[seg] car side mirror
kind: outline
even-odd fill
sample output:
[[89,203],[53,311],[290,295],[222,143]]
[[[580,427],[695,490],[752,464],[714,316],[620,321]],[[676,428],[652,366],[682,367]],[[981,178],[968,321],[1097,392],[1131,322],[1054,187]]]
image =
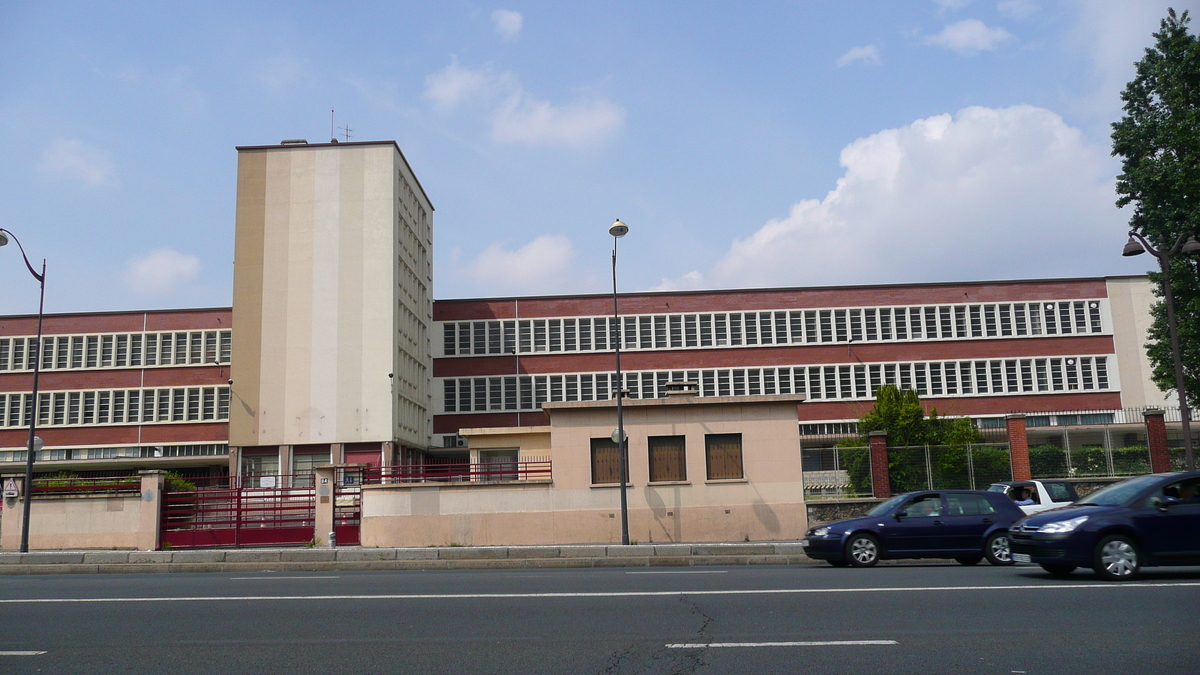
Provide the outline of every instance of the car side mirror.
[[908,515],[907,510],[901,509],[894,514],[894,519],[899,520]]

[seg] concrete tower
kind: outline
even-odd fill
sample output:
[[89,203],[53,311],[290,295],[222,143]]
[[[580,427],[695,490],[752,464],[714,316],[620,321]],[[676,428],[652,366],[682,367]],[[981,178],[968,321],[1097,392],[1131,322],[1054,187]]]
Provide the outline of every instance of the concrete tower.
[[288,140],[277,146],[239,147],[233,308],[232,391],[230,422],[231,468],[243,473],[293,473],[323,462],[359,462],[387,465],[406,459],[408,451],[427,448],[431,442],[432,206],[395,141],[316,144]]

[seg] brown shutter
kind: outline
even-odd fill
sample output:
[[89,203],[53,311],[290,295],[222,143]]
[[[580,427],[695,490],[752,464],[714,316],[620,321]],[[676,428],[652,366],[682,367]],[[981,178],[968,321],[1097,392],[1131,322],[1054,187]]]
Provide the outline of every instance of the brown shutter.
[[742,451],[741,434],[711,434],[706,436],[706,461],[709,480],[728,479],[738,479],[743,478],[742,463]]
[[592,438],[591,443],[592,475],[593,484],[620,483],[620,464],[617,446],[610,439],[598,438]]
[[648,444],[651,482],[676,481],[686,481],[686,463],[685,436],[662,436],[648,438]]

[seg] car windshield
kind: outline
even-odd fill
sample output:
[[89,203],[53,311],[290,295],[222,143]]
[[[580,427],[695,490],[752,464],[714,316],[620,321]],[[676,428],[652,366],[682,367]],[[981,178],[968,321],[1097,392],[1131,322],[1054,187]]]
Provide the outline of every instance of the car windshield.
[[1075,503],[1079,505],[1121,506],[1133,499],[1136,495],[1157,481],[1161,480],[1160,476],[1149,475],[1126,480],[1095,491],[1085,496]]
[[897,495],[881,503],[869,511],[867,515],[872,516],[885,515],[900,503],[907,495]]
[[1001,484],[994,484],[988,487],[988,492],[1000,492],[1002,493],[1006,491],[1008,486]]

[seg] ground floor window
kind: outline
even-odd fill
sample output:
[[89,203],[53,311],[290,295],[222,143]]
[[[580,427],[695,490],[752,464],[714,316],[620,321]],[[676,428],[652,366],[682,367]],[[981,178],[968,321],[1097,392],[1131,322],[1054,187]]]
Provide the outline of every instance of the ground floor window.
[[592,438],[591,443],[592,484],[620,484],[620,455],[616,443],[607,438]]
[[743,479],[742,450],[742,434],[707,434],[705,437],[707,474],[708,480],[733,479]]
[[686,471],[685,436],[655,436],[648,438],[649,472],[651,482],[686,481],[687,477]]

